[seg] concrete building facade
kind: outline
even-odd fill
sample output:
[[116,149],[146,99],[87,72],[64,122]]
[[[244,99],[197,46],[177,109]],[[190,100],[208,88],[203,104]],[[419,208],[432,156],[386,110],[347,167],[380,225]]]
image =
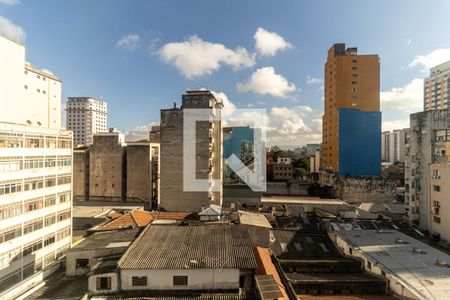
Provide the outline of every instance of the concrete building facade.
[[61,127],[61,88],[62,84],[61,79],[55,76],[46,70],[38,69],[25,60],[26,50],[24,46],[1,36],[0,37],[1,68],[0,71],[0,105],[2,114],[2,118],[0,121],[31,125],[31,126],[60,129]]
[[127,170],[126,183],[126,196],[127,200],[141,201],[147,203],[151,203],[151,207],[156,208],[158,204],[159,184],[159,179],[157,178],[159,170],[159,143],[139,142],[135,142],[133,143],[128,143],[126,147],[126,166]]
[[424,111],[435,110],[448,109],[450,106],[450,61],[441,64],[430,69],[430,76],[424,80]]
[[362,112],[380,112],[380,68],[378,55],[361,55],[357,53],[357,48],[345,48],[345,44],[334,44],[329,50],[326,64],[324,70],[324,105],[323,128],[322,163],[322,168],[327,171],[338,172],[340,164],[339,157],[339,149],[340,144],[339,135],[340,110],[345,108],[358,110]]
[[91,97],[69,97],[66,103],[66,128],[73,131],[74,135],[74,145],[89,145],[93,143],[93,135],[102,132],[107,132],[107,104],[105,101]]
[[404,129],[399,129],[391,131],[393,132],[387,131],[382,132],[382,137],[381,148],[382,146],[381,154],[383,162],[404,162],[405,160],[406,146],[409,142],[409,127]]
[[414,223],[419,225],[421,229],[429,229],[429,213],[430,209],[429,202],[429,164],[445,162],[449,160],[450,141],[450,137],[448,133],[450,130],[450,110],[435,110],[416,113],[410,115],[410,141],[405,161],[405,208],[408,212],[409,220]]
[[89,200],[106,200],[119,201],[125,199],[126,195],[124,178],[126,178],[126,157],[125,140],[123,134],[111,129],[110,132],[98,133],[94,135],[94,143],[90,146],[89,163]]
[[272,164],[273,172],[273,179],[276,180],[283,180],[285,181],[294,179],[293,178],[293,167],[291,162],[291,158],[286,158],[278,157],[278,158],[277,162]]
[[[161,139],[160,204],[162,208],[171,211],[199,211],[201,207],[210,204],[222,205],[223,159],[223,149],[222,126],[221,121],[198,121],[195,131],[196,151],[195,171],[196,179],[208,180],[211,188],[207,191],[185,191],[183,185],[184,181],[183,174],[184,170],[183,151],[184,130],[183,117],[185,109],[204,109],[209,110],[210,114],[219,114],[223,105],[221,101],[217,99],[208,91],[188,91],[182,97],[182,108],[161,109]],[[212,191],[213,180],[218,180],[220,184],[217,191]]]
[[429,170],[429,198],[428,198],[430,210],[429,215],[430,224],[429,229],[430,233],[439,235],[443,239],[450,242],[450,162],[437,164],[431,164]]
[[71,246],[72,218],[72,133],[61,129],[61,80],[46,71],[39,70],[25,63],[25,47],[0,36],[0,101],[0,251],[0,299],[14,299],[40,283],[60,266],[60,259]]

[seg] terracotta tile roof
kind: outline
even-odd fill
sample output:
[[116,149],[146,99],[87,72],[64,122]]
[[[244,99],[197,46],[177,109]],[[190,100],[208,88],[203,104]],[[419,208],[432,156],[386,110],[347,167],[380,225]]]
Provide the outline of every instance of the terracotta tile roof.
[[147,226],[153,219],[152,214],[148,212],[136,209],[129,212],[124,215],[120,216],[105,224],[98,229],[103,230],[112,230],[130,227],[134,228]]
[[272,275],[279,286],[284,297],[279,299],[283,299],[287,300],[289,299],[285,288],[282,282],[274,264],[272,262],[270,254],[269,249],[260,247],[256,247],[254,250],[258,266],[256,270],[256,275]]
[[114,219],[118,218],[122,216],[123,216],[123,214],[116,212],[115,212],[111,214],[111,218]]

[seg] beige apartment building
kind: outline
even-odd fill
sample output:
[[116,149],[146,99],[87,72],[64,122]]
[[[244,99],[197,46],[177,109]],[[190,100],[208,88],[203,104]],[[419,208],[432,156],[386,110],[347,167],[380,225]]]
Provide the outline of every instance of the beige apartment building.
[[279,157],[276,163],[273,163],[272,167],[273,169],[273,179],[276,180],[285,181],[292,180],[293,178],[293,169],[292,165],[291,158],[285,158]]
[[322,164],[323,169],[334,172],[339,171],[339,109],[344,108],[353,108],[365,112],[380,112],[380,69],[379,58],[377,54],[363,55],[357,53],[357,48],[346,48],[344,43],[340,44],[334,44],[328,51],[328,55],[324,70],[324,104],[323,127]]
[[450,162],[447,163],[431,164],[429,170],[429,185],[428,189],[429,193],[429,198],[428,196],[430,210],[429,213],[429,231],[433,234],[439,234],[441,238],[447,241],[450,241]]
[[[160,135],[161,144],[160,197],[160,206],[169,211],[200,211],[201,207],[210,204],[222,205],[223,161],[223,148],[222,125],[221,121],[197,121],[195,131],[196,159],[194,164],[195,168],[194,172],[197,179],[207,180],[209,184],[209,190],[193,191],[185,191],[184,186],[184,163],[183,159],[184,139],[183,135],[185,130],[183,118],[185,109],[204,109],[209,110],[210,115],[219,114],[223,105],[221,100],[215,98],[211,92],[202,90],[198,91],[188,91],[182,97],[182,106],[161,110]],[[220,183],[216,191],[213,190],[214,180],[218,180]]]
[[441,64],[430,69],[430,76],[424,80],[424,111],[433,110],[448,109],[450,104],[450,61]]

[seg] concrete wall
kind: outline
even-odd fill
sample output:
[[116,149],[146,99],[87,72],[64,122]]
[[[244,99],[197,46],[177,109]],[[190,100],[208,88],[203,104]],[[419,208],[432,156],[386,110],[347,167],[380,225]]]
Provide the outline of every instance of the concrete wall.
[[448,160],[445,156],[436,154],[440,152],[437,148],[442,145],[436,142],[436,130],[450,128],[450,110],[435,110],[411,114],[410,119],[410,145],[408,153],[405,160],[405,203],[408,213],[410,221],[418,223],[421,229],[427,230],[429,227],[429,221],[428,217],[430,208],[428,199],[429,193],[429,164]]
[[151,168],[150,145],[149,143],[140,143],[138,144],[128,144],[126,152],[127,159],[126,160],[127,173],[126,184],[127,184],[126,195],[127,199],[142,201],[150,204],[151,196]]
[[73,169],[73,195],[74,199],[79,200],[89,200],[89,149],[84,149],[82,150],[74,150]]
[[126,155],[124,147],[119,141],[119,135],[115,133],[111,133],[107,134],[102,134],[94,135],[94,142],[90,149],[90,173],[89,184],[90,200],[113,200],[118,201],[122,200],[125,196],[124,184],[123,179],[125,178],[124,173],[125,161],[124,156]]
[[[226,289],[239,289],[239,279],[240,273],[239,269],[229,269],[225,268],[209,269],[164,269],[142,270],[127,270],[122,269],[120,273],[122,290],[140,290],[144,289],[153,290],[203,290]],[[147,284],[146,288],[141,286],[137,287],[132,287],[132,276],[147,276]],[[173,276],[188,276],[188,286],[173,286]]]
[[53,128],[61,128],[61,79],[41,70],[37,69],[26,63],[25,58],[26,50],[24,46],[0,36],[0,100],[0,104],[2,116],[1,121],[23,124],[27,124],[31,121],[31,125]]
[[[112,272],[111,273],[97,274],[89,276],[88,281],[88,291],[89,295],[98,295],[113,294],[117,292],[118,290],[118,277],[116,273]],[[111,289],[109,290],[98,290],[97,287],[97,278],[101,278],[99,277],[107,277],[111,278]]]
[[[428,187],[429,191],[429,208],[430,232],[434,234],[438,233],[445,241],[450,241],[450,163],[443,164],[434,164],[430,165],[429,178],[430,186]],[[434,190],[433,186],[440,186],[440,191]],[[433,175],[433,171],[438,171],[438,176]],[[434,201],[437,201],[438,206],[435,205]]]
[[294,183],[276,182],[267,182],[267,189],[266,193],[268,194],[279,195],[300,195],[307,196],[308,194],[308,190],[309,184]]
[[89,265],[92,266],[94,258],[107,256],[118,255],[122,254],[126,251],[127,247],[114,247],[116,248],[95,249],[89,250],[85,250],[77,251],[76,248],[67,253],[66,260],[66,276],[76,276],[80,275],[85,274],[89,272],[89,268],[76,268],[76,259],[89,259]]

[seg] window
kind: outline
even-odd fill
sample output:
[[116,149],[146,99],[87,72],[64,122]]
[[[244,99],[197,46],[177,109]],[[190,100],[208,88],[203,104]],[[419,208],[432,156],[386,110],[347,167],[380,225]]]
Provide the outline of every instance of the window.
[[65,211],[57,214],[57,221],[60,222],[69,218],[70,218],[70,209],[69,211]]
[[45,182],[45,187],[49,187],[57,185],[56,184],[56,176],[48,176],[50,177],[46,177]]
[[45,199],[45,207],[49,207],[55,205],[56,203],[56,197],[54,196],[46,196]]
[[370,271],[372,266],[372,265],[370,261],[367,261],[367,267]]
[[42,219],[38,220],[33,220],[26,223],[25,222],[24,229],[24,234],[27,234],[38,230],[42,228],[43,227],[43,223]]
[[433,191],[440,192],[441,191],[441,187],[438,185],[433,185]]
[[21,157],[4,157],[0,159],[0,172],[8,172],[20,170],[22,169],[22,161]]
[[22,214],[22,204],[20,203],[14,203],[12,204],[0,206],[0,220],[6,219],[17,216]]
[[433,221],[436,223],[440,224],[441,222],[441,218],[437,216],[433,216]]
[[147,277],[145,276],[133,276],[132,279],[132,285],[135,286],[146,286],[147,284]]
[[23,134],[9,133],[0,132],[0,148],[19,148],[23,147]]
[[27,178],[29,179],[25,179],[24,186],[24,190],[27,191],[34,190],[38,189],[43,188],[44,184],[43,178]]
[[176,286],[187,286],[188,284],[188,276],[173,276],[173,285]]
[[21,236],[22,234],[22,229],[21,225],[18,225],[4,229],[0,231],[0,243],[6,242]]
[[36,199],[32,199],[25,201],[24,210],[25,213],[43,208],[43,199],[41,198],[34,198]]
[[44,241],[44,247],[45,247],[51,244],[55,243],[56,237],[55,239],[55,234],[53,234],[45,236]]
[[20,181],[18,180],[8,180],[10,181],[6,181],[0,182],[0,195],[9,194],[19,192],[23,191],[22,190],[22,185]]
[[87,268],[89,264],[89,259],[76,259],[76,268]]
[[71,176],[69,175],[63,175],[60,177],[58,177],[58,185],[67,184],[71,182]]
[[109,277],[98,277],[96,280],[96,289],[99,290],[111,290],[111,278]]
[[56,219],[55,215],[51,214],[53,215],[46,216],[44,219],[44,226],[50,226],[55,223],[56,223]]
[[33,253],[37,251],[42,248],[42,241],[40,240],[29,243],[25,247],[24,245],[23,256],[24,258],[25,256]]

